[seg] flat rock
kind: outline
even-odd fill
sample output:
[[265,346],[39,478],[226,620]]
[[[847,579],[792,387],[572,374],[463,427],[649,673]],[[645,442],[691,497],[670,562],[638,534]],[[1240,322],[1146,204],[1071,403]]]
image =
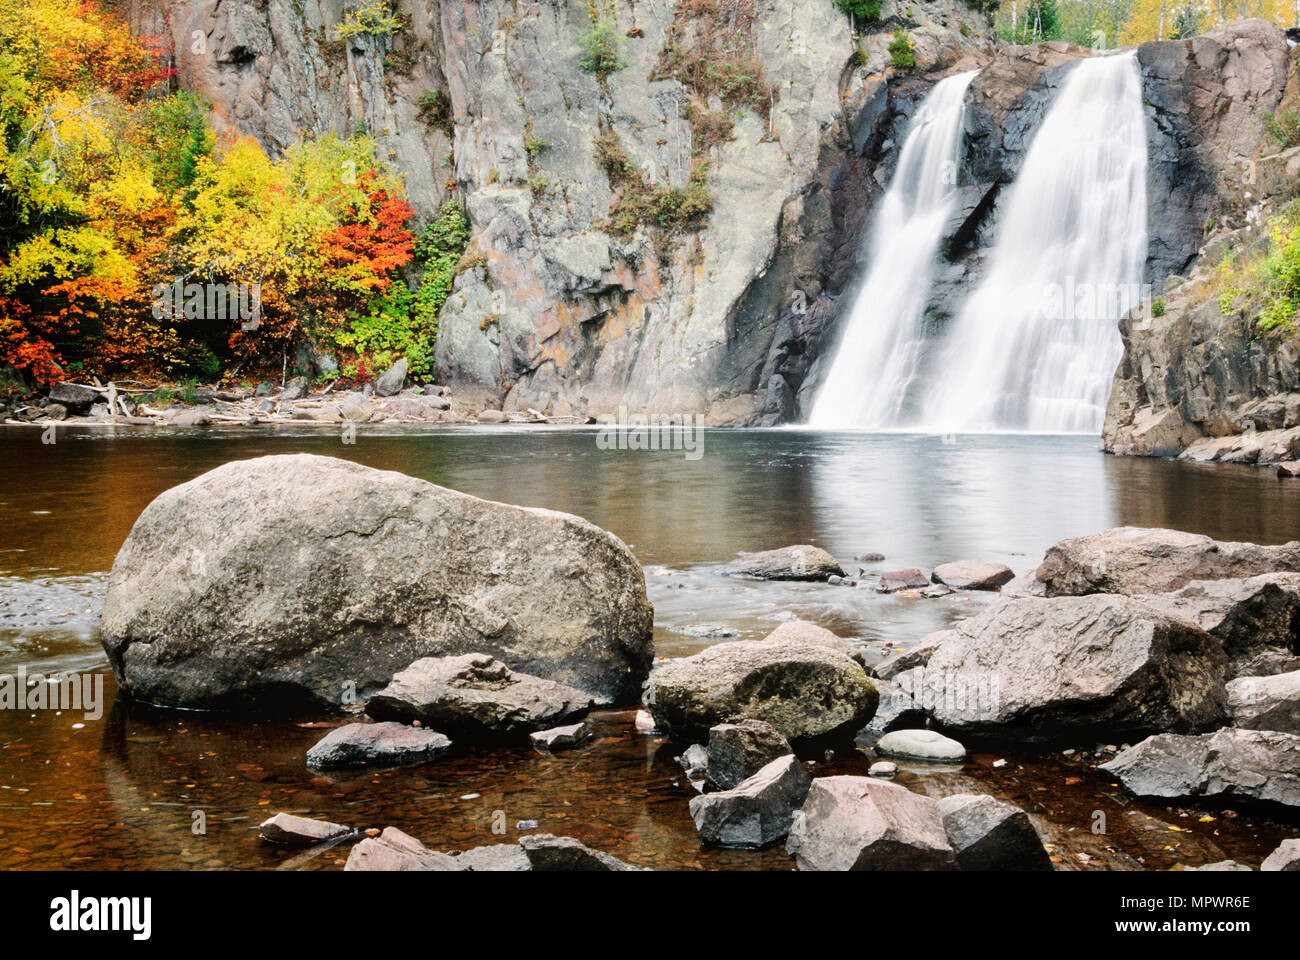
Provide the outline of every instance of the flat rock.
[[420,659],[395,675],[389,684],[366,702],[366,712],[375,719],[419,720],[428,726],[473,739],[496,739],[520,737],[562,724],[571,718],[582,717],[591,706],[591,697],[563,684],[515,672],[492,656],[474,653],[453,657]]
[[701,795],[690,799],[689,810],[704,843],[749,849],[760,849],[787,837],[796,808],[802,805],[812,780],[794,754],[788,754],[772,761],[732,789]]
[[399,765],[421,763],[435,759],[450,750],[451,742],[445,735],[425,728],[419,728],[395,722],[349,724],[331,731],[307,751],[306,760],[308,766],[319,769],[373,765]]
[[1286,839],[1262,862],[1260,870],[1266,872],[1300,872],[1300,839]]
[[877,590],[882,593],[892,593],[908,589],[920,589],[928,587],[930,583],[929,579],[918,568],[910,568],[906,569],[886,572],[880,575]]
[[585,720],[574,724],[550,728],[532,733],[528,736],[533,746],[546,751],[553,752],[578,747],[591,738],[593,730],[591,722]]
[[887,733],[879,739],[874,749],[883,756],[920,760],[959,762],[965,760],[967,750],[958,742],[929,729],[899,729]]
[[1098,768],[1118,778],[1125,788],[1136,795],[1166,799],[1208,799],[1234,801],[1254,801],[1292,808],[1300,807],[1300,736],[1277,732],[1226,728],[1200,736],[1165,734],[1153,736],[1123,752]]
[[723,568],[722,575],[738,575],[768,580],[825,581],[832,575],[844,577],[845,572],[834,558],[826,550],[810,545],[795,545],[766,551],[740,554]]
[[296,846],[309,846],[342,836],[351,832],[349,827],[338,824],[281,812],[263,822],[259,828],[259,834],[263,839],[276,844]]
[[461,867],[472,872],[527,872],[533,868],[523,848],[517,844],[494,844],[477,847],[463,852],[455,857]]
[[958,590],[997,590],[1014,578],[1016,574],[1008,567],[1001,564],[972,561],[956,561],[936,566],[930,579],[936,584],[943,584]]
[[710,728],[708,735],[707,760],[707,773],[710,784],[721,790],[733,789],[777,758],[793,753],[789,743],[776,728],[761,720],[747,719],[734,724],[720,724]]
[[645,701],[657,724],[680,739],[706,739],[709,729],[717,724],[756,718],[767,722],[789,741],[852,735],[869,721],[879,701],[877,692],[845,641],[815,625],[796,621],[783,624],[765,639],[719,643],[696,655],[663,664],[653,672],[647,684]]
[[455,872],[469,869],[468,864],[461,862],[460,858],[431,850],[414,838],[396,828],[389,826],[377,837],[365,839],[353,847],[344,867],[344,871],[386,871]]
[[1052,870],[1050,858],[1027,814],[1018,807],[986,795],[959,794],[943,797],[938,801],[946,833],[955,853],[959,866],[964,870]]
[[616,872],[635,871],[637,868],[605,853],[591,849],[573,837],[559,837],[548,834],[537,834],[521,838],[519,844],[527,856],[531,869],[535,871],[585,871]]
[[1243,677],[1230,681],[1227,685],[1228,701],[1233,725],[1240,728],[1277,731],[1300,735],[1300,671],[1269,676]]
[[942,814],[937,800],[914,793],[892,782],[867,777],[835,776],[814,779],[802,808],[795,814],[786,847],[801,871],[891,870],[957,870],[956,857],[944,829]]

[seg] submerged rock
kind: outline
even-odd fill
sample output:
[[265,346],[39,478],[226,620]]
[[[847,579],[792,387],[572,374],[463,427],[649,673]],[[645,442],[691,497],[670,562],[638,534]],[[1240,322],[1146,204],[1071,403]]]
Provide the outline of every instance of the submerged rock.
[[945,832],[941,810],[936,800],[916,794],[897,784],[867,777],[835,776],[814,779],[803,806],[794,817],[786,849],[795,858],[798,869],[806,871],[887,870],[957,870],[955,854]]
[[1215,541],[1207,536],[1160,528],[1119,527],[1096,534],[1064,540],[1048,549],[1036,576],[1045,583],[1047,596],[1075,596],[1102,592],[1129,595],[1163,593],[1181,589],[1193,581],[1244,578],[1281,571],[1300,572],[1300,541],[1277,546]]
[[386,687],[367,701],[366,712],[377,719],[418,720],[427,725],[471,738],[492,739],[520,737],[555,726],[571,718],[582,717],[591,706],[591,699],[580,691],[555,682],[511,671],[504,663],[484,654],[468,654],[456,657],[422,658],[396,674]]
[[307,751],[306,760],[308,766],[320,769],[372,765],[392,765],[422,763],[435,759],[451,749],[451,741],[441,733],[396,722],[349,724],[331,731]]
[[900,729],[884,734],[875,745],[875,750],[883,756],[919,760],[961,762],[966,758],[966,749],[958,742],[929,729]]
[[842,577],[845,573],[837,561],[826,550],[810,545],[796,545],[766,551],[751,553],[742,553],[723,568],[723,575],[740,575],[769,580],[824,581],[833,575]]
[[303,817],[281,812],[263,822],[259,827],[259,834],[263,839],[276,844],[296,846],[309,846],[349,834],[351,829],[340,824]]
[[521,838],[519,844],[527,857],[532,871],[585,871],[614,872],[636,871],[637,868],[603,852],[591,849],[573,837],[559,837],[548,834],[539,834]]
[[1226,684],[1233,726],[1247,729],[1270,730],[1300,735],[1300,671],[1270,676],[1238,678]]
[[414,838],[396,828],[389,826],[379,836],[365,839],[353,847],[344,867],[344,871],[418,871],[441,872],[465,871],[470,867],[459,858],[431,850]]
[[1117,777],[1129,791],[1139,796],[1173,799],[1213,799],[1254,801],[1300,808],[1300,736],[1277,732],[1226,728],[1201,736],[1158,734],[1124,751],[1098,768]]
[[679,738],[705,738],[711,726],[748,719],[764,720],[790,741],[852,735],[870,719],[879,701],[877,692],[845,642],[828,631],[811,624],[797,621],[783,624],[765,639],[721,643],[693,656],[663,664],[652,673],[647,684],[645,701],[657,724]]
[[229,463],[161,494],[143,511],[118,555],[105,598],[101,637],[123,691],[152,703],[199,708],[252,707],[281,710],[343,706],[346,697],[363,700],[417,658],[482,651],[521,671],[576,687],[603,703],[630,700],[638,694],[652,657],[652,615],[640,566],[629,549],[614,536],[575,516],[481,500],[402,475],[327,457],[290,454]]
[[794,754],[788,754],[772,761],[733,788],[692,798],[688,807],[701,838],[705,843],[759,850],[787,836],[796,809],[802,805],[812,780]]
[[970,561],[957,561],[939,565],[932,573],[931,580],[936,584],[943,584],[958,590],[997,590],[1015,577],[1014,572],[1008,567],[1001,564]]
[[709,729],[707,753],[707,772],[709,783],[721,790],[733,789],[774,760],[793,752],[786,738],[770,724],[759,720],[747,719],[735,724],[719,724]]
[[957,794],[944,797],[938,800],[945,830],[962,870],[1052,870],[1050,858],[1027,814],[1018,807],[986,795]]

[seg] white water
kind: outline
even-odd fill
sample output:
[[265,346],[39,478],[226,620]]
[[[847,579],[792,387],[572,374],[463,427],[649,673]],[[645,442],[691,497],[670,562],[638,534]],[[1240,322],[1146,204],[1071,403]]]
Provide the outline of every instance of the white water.
[[909,126],[896,171],[871,231],[869,247],[869,273],[857,296],[845,333],[811,413],[810,424],[820,427],[889,427],[897,417],[910,379],[914,376],[922,341],[920,323],[929,293],[937,248],[952,208],[965,111],[964,96],[976,70],[943,79],[928,95]]
[[1146,251],[1146,143],[1140,80],[1134,53],[1083,60],[1071,72],[1030,147],[1007,202],[986,278],[972,295],[947,337],[931,392],[922,405],[922,427],[943,432],[1010,430],[1045,432],[1100,432],[1114,372],[1123,352],[1117,322],[1139,299]]

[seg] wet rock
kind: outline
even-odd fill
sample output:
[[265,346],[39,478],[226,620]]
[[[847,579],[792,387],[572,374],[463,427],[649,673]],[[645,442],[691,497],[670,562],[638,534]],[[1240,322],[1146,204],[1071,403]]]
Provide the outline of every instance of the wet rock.
[[516,672],[489,655],[473,653],[453,657],[420,659],[393,676],[391,683],[367,701],[366,712],[376,719],[418,720],[427,725],[465,738],[493,740],[519,737],[562,724],[567,719],[584,716],[592,700],[582,692],[562,684]]
[[904,570],[891,571],[881,574],[877,588],[880,593],[892,593],[907,589],[920,589],[929,586],[930,582],[918,568],[909,568]]
[[67,410],[83,413],[87,412],[93,403],[101,399],[101,393],[91,387],[65,382],[57,382],[50,389],[48,396],[50,402],[60,404]]
[[1300,671],[1270,676],[1237,678],[1227,684],[1228,701],[1233,725],[1240,728],[1277,731],[1300,735]]
[[312,819],[281,812],[263,822],[259,828],[259,834],[263,839],[276,844],[295,846],[309,846],[349,834],[351,828],[335,823]]
[[530,734],[530,741],[534,747],[551,752],[578,747],[591,738],[593,730],[591,723],[585,720],[578,723],[542,730]]
[[812,624],[796,621],[783,624],[765,639],[721,643],[691,657],[663,664],[652,673],[647,685],[646,704],[658,725],[679,737],[704,739],[712,726],[747,719],[765,720],[790,741],[852,735],[869,720],[879,702],[877,693],[845,642],[831,633]]
[[951,595],[955,592],[952,588],[944,584],[934,584],[923,588],[920,592],[921,596],[928,599],[934,599],[946,596]]
[[945,832],[939,803],[932,798],[921,796],[891,782],[867,777],[835,776],[814,779],[802,808],[794,816],[786,848],[802,871],[891,870],[957,870],[955,854]]
[[282,403],[294,401],[306,397],[310,391],[309,381],[304,377],[296,377],[289,380],[280,394],[279,399]]
[[726,625],[713,623],[701,623],[699,624],[690,624],[673,628],[677,632],[687,636],[704,639],[723,639],[738,636],[740,631]]
[[938,801],[946,833],[960,867],[964,870],[1052,870],[1050,858],[1027,814],[1018,807],[986,795],[959,794],[943,797]]
[[786,738],[770,724],[759,720],[747,719],[735,724],[720,724],[710,728],[708,736],[707,771],[709,783],[721,790],[731,790],[749,778],[773,760],[793,752]]
[[373,765],[397,765],[421,763],[433,760],[450,750],[451,742],[445,735],[425,728],[418,728],[395,722],[382,722],[373,724],[359,723],[349,724],[331,731],[307,751],[306,760],[308,766],[321,769]]
[[1294,808],[1300,807],[1300,736],[1278,732],[1226,728],[1200,736],[1161,734],[1146,739],[1098,768],[1117,777],[1129,791],[1139,796],[1178,799],[1248,800]]
[[1300,839],[1289,839],[1283,841],[1262,863],[1260,870],[1264,872],[1300,872]]
[[945,730],[979,737],[1042,741],[1091,737],[1113,739],[1127,734],[1161,731],[1195,732],[1221,724],[1226,712],[1226,660],[1219,642],[1190,622],[1163,614],[1128,597],[1102,596],[1007,599],[958,624],[942,638],[925,667],[912,674],[912,696],[921,701]]
[[231,462],[162,494],[143,511],[118,555],[105,599],[101,638],[124,691],[152,703],[189,707],[338,708],[344,691],[365,699],[419,657],[483,652],[516,670],[576,687],[602,703],[629,701],[638,695],[652,656],[652,614],[640,565],[622,541],[578,517],[481,500],[409,477],[323,456],[290,455]]
[[931,580],[937,584],[944,584],[957,590],[997,590],[1016,576],[1011,569],[1001,564],[970,561],[957,561],[938,565],[932,573]]
[[548,834],[539,834],[521,838],[520,845],[528,859],[533,871],[587,871],[616,872],[635,871],[637,868],[605,853],[591,849],[573,837],[559,837]]
[[396,395],[404,386],[408,369],[407,359],[401,358],[375,381],[375,392],[378,396],[387,397]]
[[405,871],[442,872],[465,871],[470,867],[459,858],[431,850],[414,838],[393,827],[386,827],[379,836],[365,839],[353,847],[344,867],[344,871]]
[[887,779],[895,777],[898,773],[898,769],[897,765],[889,761],[875,761],[869,768],[868,772],[869,776]]
[[700,744],[693,744],[686,749],[681,756],[677,758],[690,781],[703,780],[707,777],[708,767],[708,753],[706,747]]
[[478,847],[465,851],[455,857],[461,867],[472,872],[526,872],[532,869],[528,856],[518,844],[493,844]]
[[1163,593],[1179,590],[1194,581],[1247,578],[1273,572],[1300,572],[1300,541],[1276,546],[1216,541],[1206,536],[1159,528],[1120,527],[1083,537],[1064,540],[1048,549],[1036,576],[1045,583],[1048,596],[1069,596],[1100,593],[1133,595]]
[[929,729],[902,729],[888,732],[876,743],[875,750],[883,756],[919,760],[957,762],[964,761],[966,754],[965,748],[958,742]]
[[802,805],[812,780],[794,754],[788,754],[772,761],[733,788],[692,798],[688,807],[701,838],[705,843],[749,849],[761,849],[787,836],[796,809]]
[[824,581],[833,575],[844,577],[845,572],[831,555],[823,549],[809,545],[796,545],[765,551],[741,554],[722,569],[723,575],[738,575],[768,580]]

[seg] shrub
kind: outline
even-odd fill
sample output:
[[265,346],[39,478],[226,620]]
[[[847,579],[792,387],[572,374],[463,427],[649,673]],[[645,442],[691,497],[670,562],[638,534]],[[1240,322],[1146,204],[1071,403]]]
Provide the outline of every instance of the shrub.
[[364,6],[346,15],[336,28],[337,39],[342,40],[362,34],[378,36],[386,36],[392,34],[398,27],[398,18],[391,13],[385,0],[373,0]]
[[1158,318],[1163,317],[1165,313],[1165,303],[1163,298],[1157,298],[1152,302],[1151,311],[1153,317]]
[[1300,141],[1300,114],[1290,108],[1279,111],[1281,115],[1266,111],[1261,116],[1266,134],[1282,149],[1286,149],[1296,146]]
[[858,21],[867,22],[879,20],[881,14],[882,0],[835,0],[837,6],[844,11],[853,15]]
[[602,16],[592,20],[587,29],[580,37],[580,45],[582,52],[579,63],[582,70],[596,74],[603,81],[610,73],[624,68],[627,64],[622,55],[622,39],[618,34],[616,26],[612,18]]
[[916,64],[915,48],[904,30],[900,27],[895,32],[888,48],[891,56],[891,62],[894,68],[900,70],[911,70]]

